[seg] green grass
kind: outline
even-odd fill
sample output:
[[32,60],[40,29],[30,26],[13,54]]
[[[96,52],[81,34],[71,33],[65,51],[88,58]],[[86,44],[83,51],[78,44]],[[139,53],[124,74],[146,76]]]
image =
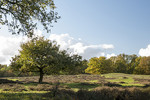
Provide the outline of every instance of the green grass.
[[120,77],[116,79],[112,79],[108,81],[113,82],[118,82],[116,83],[122,82],[130,84],[128,83],[134,83],[134,79],[132,77],[128,77],[124,79],[123,77]]
[[129,74],[119,73],[111,73],[107,74],[103,74],[100,76],[104,76],[106,78],[117,78],[127,76],[131,76]]
[[117,73],[111,73],[109,74],[103,74],[102,77],[103,75],[106,79],[106,81],[111,82],[113,82],[114,84],[114,82],[124,87],[124,86],[135,87],[142,87],[145,85],[139,82],[134,80],[134,78],[146,79],[150,79],[150,76],[148,75],[133,75],[129,74]]
[[104,76],[106,78],[112,78],[125,77],[130,77],[135,78],[146,79],[150,79],[150,75],[139,75],[131,74],[117,73],[109,73],[107,74],[103,74],[100,76]]
[[16,81],[20,81],[22,80],[16,79],[7,78],[7,80]]

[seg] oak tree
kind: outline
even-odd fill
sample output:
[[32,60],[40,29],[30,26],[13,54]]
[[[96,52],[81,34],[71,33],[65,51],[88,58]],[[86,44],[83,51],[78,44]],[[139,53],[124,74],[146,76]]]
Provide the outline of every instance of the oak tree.
[[45,38],[43,37],[36,38],[38,37],[34,38],[26,43],[22,44],[21,46],[20,55],[15,57],[16,58],[13,58],[11,65],[13,69],[23,72],[39,72],[40,74],[39,83],[41,83],[43,79],[43,75],[49,70],[46,69],[53,69],[55,64],[59,63],[59,60],[58,62],[57,58],[59,51],[59,47],[56,42],[53,42],[47,39],[43,39]]

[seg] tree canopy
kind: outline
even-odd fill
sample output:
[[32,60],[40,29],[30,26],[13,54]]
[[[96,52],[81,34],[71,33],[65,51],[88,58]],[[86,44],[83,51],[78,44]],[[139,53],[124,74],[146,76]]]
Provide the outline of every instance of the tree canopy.
[[92,57],[89,61],[87,69],[85,71],[86,73],[97,74],[101,74],[108,73],[112,71],[112,67],[111,69],[112,64],[111,60],[107,59],[105,58],[107,57],[98,57],[100,58],[95,57],[93,59]]
[[57,19],[61,18],[59,17],[57,12],[54,11],[55,7],[54,2],[53,0],[0,0],[0,24],[3,25],[7,25],[9,29],[10,32],[12,32],[12,34],[18,34],[22,33],[29,36],[32,36],[33,34],[34,29],[38,28],[37,27],[37,22],[40,22],[45,30],[48,32],[50,31],[50,28],[48,27],[52,26],[52,22],[57,22]]
[[148,57],[140,57],[136,59],[136,63],[137,67],[136,65],[135,69],[134,73],[137,74],[145,74],[150,75],[150,56]]
[[45,70],[47,67],[52,68],[55,63],[58,63],[57,56],[59,55],[57,55],[59,51],[59,47],[57,46],[56,42],[52,42],[46,39],[46,40],[42,37],[38,38],[34,38],[26,43],[22,44],[21,46],[20,55],[18,56],[16,56],[16,60],[14,57],[14,61],[12,61],[12,65],[14,69],[18,69],[23,72],[40,72],[40,77],[39,82],[41,83],[43,78],[43,74],[46,73],[47,70]]

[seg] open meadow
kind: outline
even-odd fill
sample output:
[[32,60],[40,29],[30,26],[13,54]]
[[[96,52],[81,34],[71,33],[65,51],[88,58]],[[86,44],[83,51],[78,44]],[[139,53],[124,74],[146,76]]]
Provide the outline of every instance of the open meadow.
[[0,100],[150,100],[150,25],[150,0],[75,0],[0,0]]
[[118,73],[109,73],[111,74],[93,75],[88,75],[84,74],[78,75],[56,75],[44,76],[43,83],[41,84],[38,83],[38,76],[26,77],[1,77],[0,80],[0,100],[149,100],[150,96],[150,75],[134,75]]

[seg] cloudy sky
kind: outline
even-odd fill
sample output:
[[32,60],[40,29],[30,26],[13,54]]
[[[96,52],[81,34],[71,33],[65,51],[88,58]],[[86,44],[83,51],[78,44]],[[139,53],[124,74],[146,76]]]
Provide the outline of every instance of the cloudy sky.
[[[57,41],[61,45],[61,49],[69,49],[68,52],[75,53],[83,56],[83,58],[88,59],[92,57],[96,57],[103,56],[109,57],[117,55],[121,53],[130,54],[136,54],[139,56],[150,56],[150,5],[150,0],[93,0],[95,1],[87,0],[54,0],[57,7],[57,11],[62,18],[56,23],[52,29],[51,33],[48,34],[39,27],[35,33],[39,35],[43,34],[47,38]],[[21,35],[17,36],[16,35],[12,36],[8,31],[7,27],[1,27],[0,32],[0,64],[9,64],[11,59],[14,55],[18,54],[18,50],[21,42],[25,41],[27,38]]]

